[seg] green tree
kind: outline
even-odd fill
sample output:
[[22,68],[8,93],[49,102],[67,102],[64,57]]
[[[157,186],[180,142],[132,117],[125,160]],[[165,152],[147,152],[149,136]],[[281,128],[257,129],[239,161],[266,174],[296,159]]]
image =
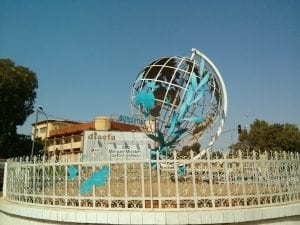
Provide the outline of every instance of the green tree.
[[256,119],[251,125],[249,132],[247,130],[243,130],[239,136],[239,142],[231,146],[232,154],[237,150],[248,151],[256,150],[259,151],[281,151],[300,152],[300,132],[297,126],[293,124],[280,124],[278,123],[270,124],[263,120]]
[[38,82],[35,73],[29,69],[23,66],[19,66],[9,59],[0,59],[0,157],[9,157],[10,150],[14,145],[17,140],[27,142],[26,138],[17,135],[17,125],[23,125],[27,117],[34,112],[34,104],[36,96],[36,90],[38,87]]
[[[5,150],[6,151],[2,153],[6,154],[1,156],[4,158],[9,158],[23,156],[29,156],[31,153],[32,145],[32,141],[30,136],[28,135],[17,134],[7,139],[6,138]],[[35,142],[34,151],[34,155],[40,154],[39,150],[43,148],[44,144],[42,140],[38,138]]]

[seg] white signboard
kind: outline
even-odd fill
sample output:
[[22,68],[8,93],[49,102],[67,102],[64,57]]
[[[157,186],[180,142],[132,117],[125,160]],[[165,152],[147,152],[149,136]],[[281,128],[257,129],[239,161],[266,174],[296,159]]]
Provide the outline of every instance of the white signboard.
[[138,161],[145,160],[149,159],[150,148],[154,148],[154,142],[143,133],[141,132],[134,132],[112,131],[84,131],[84,135],[83,154],[84,158],[88,160],[101,160],[105,161],[109,160],[112,161],[131,160]]

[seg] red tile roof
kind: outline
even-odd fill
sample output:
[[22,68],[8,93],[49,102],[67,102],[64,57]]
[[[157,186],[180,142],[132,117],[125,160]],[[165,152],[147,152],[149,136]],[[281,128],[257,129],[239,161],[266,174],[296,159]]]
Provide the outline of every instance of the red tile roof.
[[90,122],[79,124],[74,125],[59,129],[55,130],[51,130],[50,133],[50,137],[55,136],[66,136],[74,134],[76,134],[80,133],[85,130],[91,130],[95,129],[95,121],[92,121]]
[[111,121],[111,130],[126,131],[141,131],[140,127],[135,125],[127,124],[114,121]]
[[[86,130],[95,130],[95,121],[91,121],[86,123],[78,124],[70,126],[55,130],[51,130],[50,133],[50,137],[52,137],[68,136],[73,134],[77,134],[81,133]],[[111,131],[141,131],[140,127],[135,125],[127,124],[115,121],[111,121]]]

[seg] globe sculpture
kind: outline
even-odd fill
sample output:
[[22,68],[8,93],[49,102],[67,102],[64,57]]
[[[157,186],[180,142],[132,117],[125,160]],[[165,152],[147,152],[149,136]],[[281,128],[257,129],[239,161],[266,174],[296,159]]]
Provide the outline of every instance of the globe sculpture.
[[133,116],[139,119],[141,127],[148,137],[155,141],[157,147],[151,151],[159,151],[160,157],[167,157],[172,155],[175,149],[179,154],[183,153],[186,149],[195,151],[194,157],[200,157],[204,151],[209,150],[221,133],[226,115],[227,111],[227,95],[225,86],[220,73],[213,63],[203,53],[193,48],[191,57],[183,57],[179,56],[163,57],[152,62],[143,68],[134,81],[131,96],[131,105]]

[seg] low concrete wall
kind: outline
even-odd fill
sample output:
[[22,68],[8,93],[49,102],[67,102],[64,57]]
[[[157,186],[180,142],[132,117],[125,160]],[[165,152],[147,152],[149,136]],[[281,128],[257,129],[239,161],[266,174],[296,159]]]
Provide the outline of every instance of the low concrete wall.
[[44,224],[234,224],[241,224],[245,225],[252,224],[279,224],[296,225],[300,224],[300,203],[281,205],[276,205],[268,207],[221,209],[209,209],[205,210],[201,209],[184,211],[160,210],[122,210],[114,211],[107,209],[91,209],[89,210],[52,207],[47,207],[28,205],[10,202],[2,198],[0,200],[0,225],[20,225],[21,223],[33,225]]

